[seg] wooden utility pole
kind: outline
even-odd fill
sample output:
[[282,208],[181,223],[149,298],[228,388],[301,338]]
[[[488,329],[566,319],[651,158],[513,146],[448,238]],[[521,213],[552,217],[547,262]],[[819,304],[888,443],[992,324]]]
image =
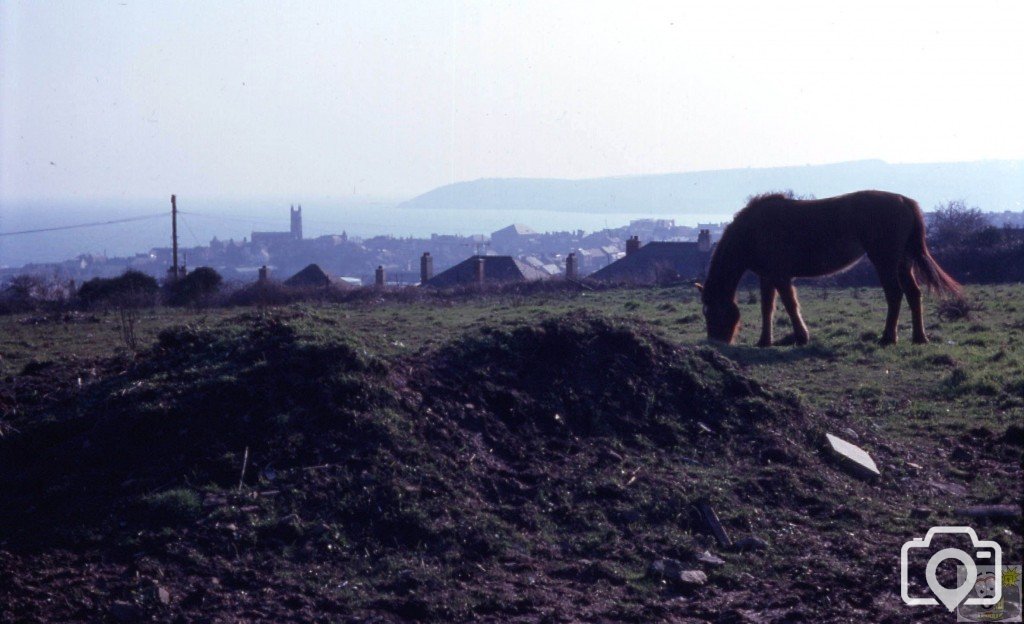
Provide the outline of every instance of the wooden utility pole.
[[172,279],[177,280],[179,276],[178,257],[178,245],[176,219],[177,215],[176,201],[176,197],[173,193],[171,196],[172,214]]

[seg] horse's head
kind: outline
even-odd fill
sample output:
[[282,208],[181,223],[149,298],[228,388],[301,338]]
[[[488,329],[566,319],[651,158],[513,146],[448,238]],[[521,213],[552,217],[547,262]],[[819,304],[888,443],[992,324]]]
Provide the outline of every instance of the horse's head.
[[709,297],[707,292],[700,284],[696,284],[702,295],[703,313],[705,318],[709,340],[723,342],[727,344],[732,344],[738,331],[740,322],[740,313],[738,305],[732,300],[723,300]]

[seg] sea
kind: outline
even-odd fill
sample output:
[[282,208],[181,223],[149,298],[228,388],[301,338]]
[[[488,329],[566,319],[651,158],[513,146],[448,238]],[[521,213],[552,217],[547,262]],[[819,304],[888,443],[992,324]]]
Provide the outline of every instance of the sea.
[[[0,204],[0,268],[16,268],[27,264],[61,262],[87,253],[119,258],[147,252],[154,247],[170,247],[171,235],[170,199],[132,202],[28,202]],[[351,201],[316,200],[294,203],[302,206],[304,238],[343,233],[360,238],[379,236],[429,238],[431,234],[486,235],[513,223],[523,224],[539,232],[583,230],[589,232],[625,226],[635,219],[674,219],[677,226],[728,221],[731,215],[717,214],[588,213],[567,211],[517,210],[425,209],[399,206],[400,202],[379,200]],[[290,203],[272,200],[230,201],[191,201],[181,198],[178,202],[178,229],[180,247],[207,246],[213,238],[239,240],[250,237],[253,231],[288,231]]]

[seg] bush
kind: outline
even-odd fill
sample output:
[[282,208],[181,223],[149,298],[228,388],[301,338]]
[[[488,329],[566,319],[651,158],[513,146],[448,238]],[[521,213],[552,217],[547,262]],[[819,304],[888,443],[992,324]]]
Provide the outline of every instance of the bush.
[[278,282],[268,281],[253,283],[231,294],[227,301],[228,305],[237,306],[256,306],[260,307],[282,305],[303,301],[331,302],[338,301],[340,292],[333,288],[311,287],[291,287]]
[[948,321],[962,320],[970,318],[971,308],[970,304],[964,299],[943,299],[938,302],[936,312],[940,319]]
[[219,290],[223,280],[220,274],[210,267],[199,267],[181,279],[170,284],[167,289],[167,300],[169,305],[177,306],[192,305],[198,306],[208,303]]
[[102,307],[134,308],[154,305],[159,291],[157,280],[151,276],[135,270],[128,270],[121,276],[114,278],[94,278],[84,283],[78,291],[78,297],[82,306],[87,308]]
[[1009,227],[988,227],[977,231],[959,243],[938,247],[935,253],[936,258],[948,272],[960,281],[977,283],[1018,282],[1024,279],[1024,229]]
[[48,278],[37,274],[22,274],[11,277],[0,286],[0,314],[13,313],[41,310],[60,310],[64,308],[72,293],[72,287],[56,275]]
[[929,238],[934,245],[939,247],[964,243],[975,234],[988,227],[989,223],[983,212],[977,207],[968,208],[963,200],[949,201],[945,206],[937,206],[935,211],[930,217],[928,230]]

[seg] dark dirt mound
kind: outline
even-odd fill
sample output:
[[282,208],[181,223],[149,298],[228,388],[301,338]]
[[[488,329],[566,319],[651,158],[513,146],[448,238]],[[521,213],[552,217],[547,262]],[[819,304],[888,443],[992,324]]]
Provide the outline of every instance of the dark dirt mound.
[[[450,413],[461,414],[463,424],[477,430],[493,432],[497,426],[509,434],[541,443],[581,438],[617,445],[688,449],[699,454],[745,437],[762,437],[778,427],[795,431],[804,418],[793,398],[763,388],[736,368],[735,364],[708,348],[680,348],[643,327],[599,316],[581,315],[544,321],[538,325],[488,329],[455,342],[438,352],[428,387],[424,388],[427,404],[437,401]],[[716,432],[714,445],[704,434]],[[517,445],[508,440],[497,449]]]
[[[46,419],[0,441],[0,471],[9,478],[3,497],[16,509],[34,509],[42,516],[58,512],[72,525],[81,512],[83,522],[108,513],[107,506],[129,494],[190,482],[226,486],[238,482],[245,447],[260,463],[311,460],[337,436],[372,441],[387,437],[366,414],[393,401],[384,382],[388,367],[342,336],[299,336],[293,328],[278,320],[256,319],[244,325],[227,326],[217,331],[199,331],[187,327],[161,332],[157,345],[121,374],[107,378],[47,409]],[[21,523],[37,532],[40,527],[31,513],[0,516],[0,527]]]
[[[562,612],[583,619],[651,620],[673,613],[663,583],[645,578],[648,563],[662,556],[687,561],[714,544],[693,504],[702,499],[727,507],[735,495],[723,490],[721,477],[732,461],[761,466],[814,463],[814,430],[795,401],[761,387],[712,350],[678,348],[642,326],[596,316],[572,316],[528,326],[489,329],[416,357],[385,362],[344,331],[319,319],[264,320],[256,316],[211,330],[184,328],[162,333],[156,347],[123,373],[103,379],[52,407],[46,421],[0,439],[0,553],[0,572],[16,580],[8,598],[13,613],[40,619],[95,620],[121,600],[160,620],[221,612],[251,619],[306,620],[337,615],[421,619],[533,619]],[[41,562],[92,590],[92,600],[65,605],[33,599],[26,587],[43,586],[30,562]],[[803,504],[809,484],[799,478],[767,476],[742,496],[759,505]],[[750,531],[749,519],[725,515],[722,522],[739,536]],[[175,596],[169,606],[150,599],[154,582]]]

